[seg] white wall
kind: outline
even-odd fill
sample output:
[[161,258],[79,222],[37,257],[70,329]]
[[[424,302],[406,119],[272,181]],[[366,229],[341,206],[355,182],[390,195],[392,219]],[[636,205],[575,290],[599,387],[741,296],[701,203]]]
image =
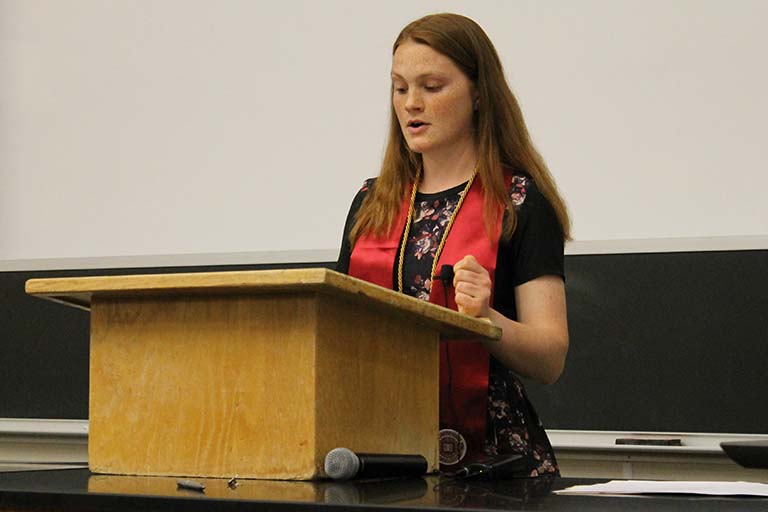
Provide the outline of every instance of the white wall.
[[279,251],[333,251],[338,245],[347,208],[362,179],[376,174],[384,142],[391,44],[402,25],[424,13],[448,10],[470,15],[484,27],[497,46],[532,133],[571,207],[577,241],[685,237],[768,236],[768,151],[766,141],[768,70],[766,63],[768,2],[761,0],[614,0],[361,2],[353,0],[312,1],[104,0],[0,0],[0,260]]

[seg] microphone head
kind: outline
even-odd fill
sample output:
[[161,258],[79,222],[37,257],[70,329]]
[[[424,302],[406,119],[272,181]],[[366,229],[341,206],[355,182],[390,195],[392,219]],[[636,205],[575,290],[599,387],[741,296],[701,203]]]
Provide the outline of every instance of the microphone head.
[[360,468],[360,458],[353,452],[346,448],[340,447],[332,450],[327,454],[324,463],[324,470],[328,476],[336,480],[347,480],[356,476]]
[[453,265],[445,264],[441,266],[438,278],[440,280],[445,284],[443,285],[449,286],[453,282],[454,276],[454,270]]

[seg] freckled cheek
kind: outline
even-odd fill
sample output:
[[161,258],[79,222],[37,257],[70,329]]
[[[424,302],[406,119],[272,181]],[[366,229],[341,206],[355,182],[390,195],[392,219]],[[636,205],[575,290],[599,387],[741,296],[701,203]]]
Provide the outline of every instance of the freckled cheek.
[[406,114],[404,106],[403,101],[393,100],[392,105],[398,120],[402,126],[404,120],[407,113]]
[[458,96],[450,96],[434,100],[432,107],[432,113],[445,119],[458,119],[464,117],[465,113],[466,107]]

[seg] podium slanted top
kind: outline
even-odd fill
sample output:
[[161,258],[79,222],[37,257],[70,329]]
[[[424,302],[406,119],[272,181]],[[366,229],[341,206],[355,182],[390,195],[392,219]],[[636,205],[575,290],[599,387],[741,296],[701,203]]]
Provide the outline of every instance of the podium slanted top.
[[441,339],[498,340],[501,336],[501,329],[488,321],[463,314],[325,268],[301,269],[267,270],[135,275],[29,279],[26,284],[26,293],[35,296],[89,311],[93,296],[118,298],[123,297],[213,295],[274,294],[306,292],[330,295],[346,300],[362,303],[396,314],[413,316],[415,321],[435,326],[441,334]]

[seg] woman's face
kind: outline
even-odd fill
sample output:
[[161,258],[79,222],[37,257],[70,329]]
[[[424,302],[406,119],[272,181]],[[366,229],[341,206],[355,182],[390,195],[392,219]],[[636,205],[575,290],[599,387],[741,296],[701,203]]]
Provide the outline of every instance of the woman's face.
[[407,41],[398,47],[393,56],[392,72],[393,92],[393,106],[406,141],[412,151],[425,155],[445,151],[461,150],[467,144],[473,144],[474,86],[451,59],[424,44]]

